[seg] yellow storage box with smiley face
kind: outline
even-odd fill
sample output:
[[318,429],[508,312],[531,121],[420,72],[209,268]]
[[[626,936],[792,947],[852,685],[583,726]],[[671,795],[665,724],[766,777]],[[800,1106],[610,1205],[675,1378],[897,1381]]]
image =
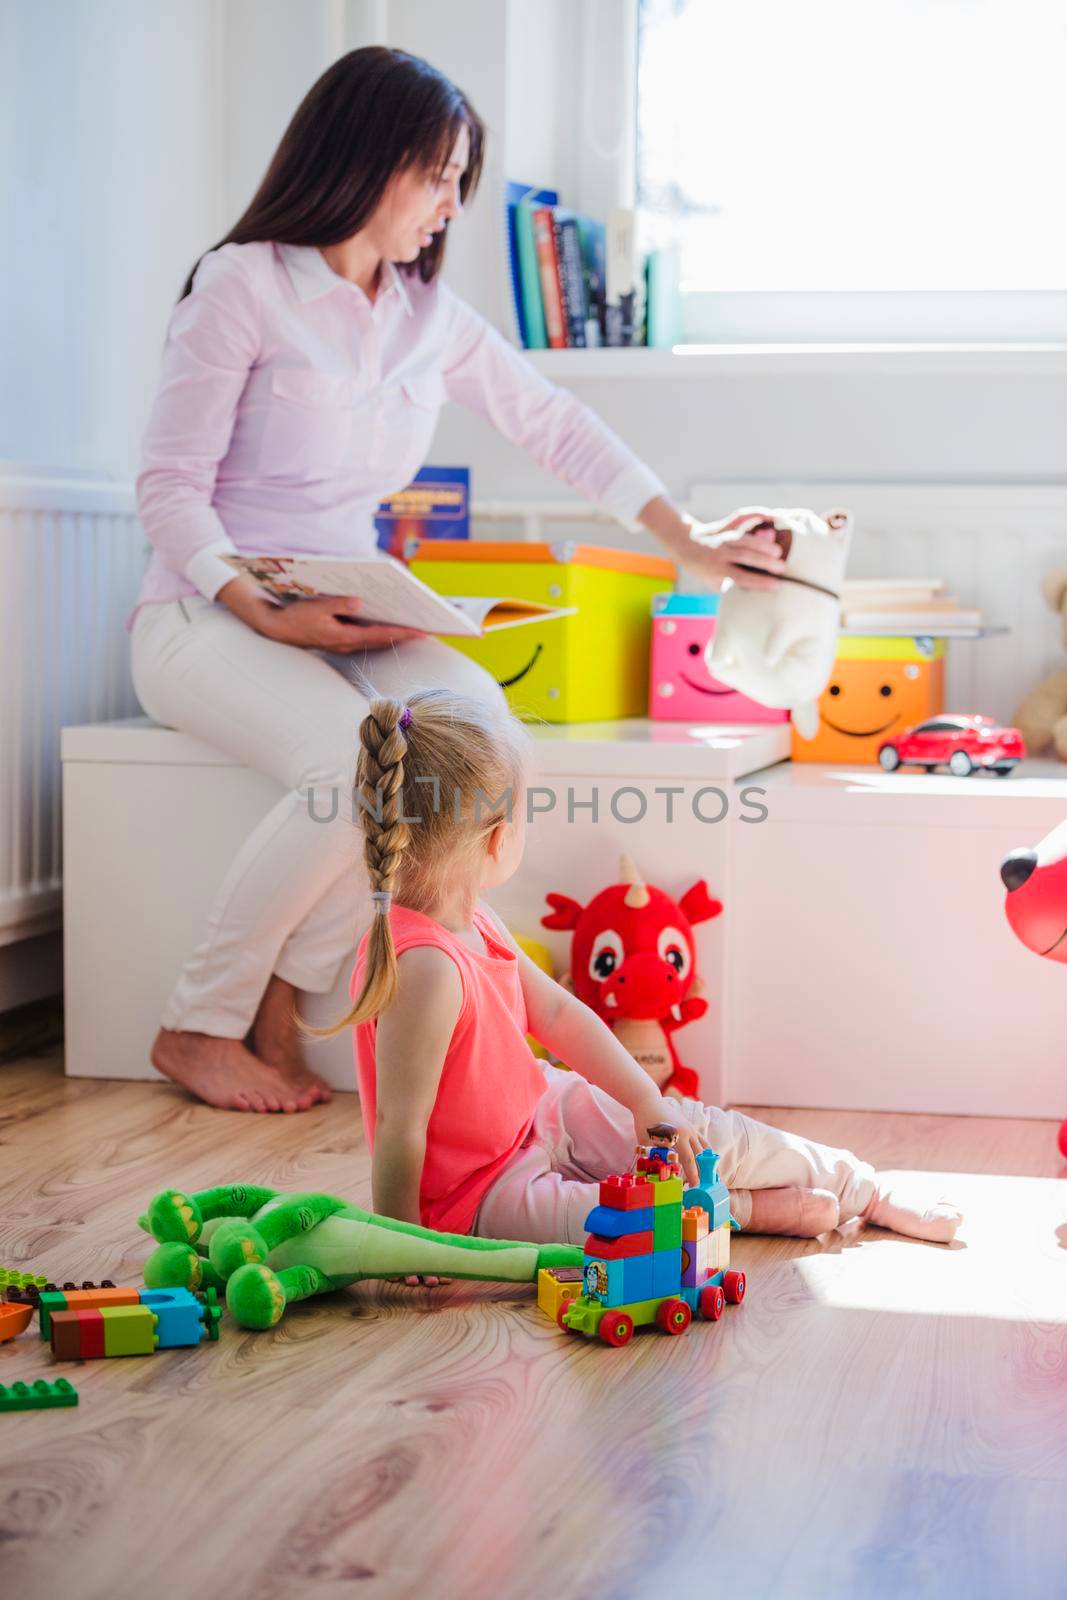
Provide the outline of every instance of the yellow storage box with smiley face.
[[945,640],[908,637],[869,637],[841,635],[831,680],[818,701],[819,729],[814,740],[803,740],[793,731],[791,752],[793,761],[876,764],[879,746],[889,737],[944,710],[944,684]]
[[528,720],[564,723],[607,720],[644,715],[647,711],[651,598],[673,582],[675,566],[666,558],[563,541],[551,543],[515,543],[435,540],[419,542],[410,553],[413,573],[443,595],[512,597],[577,609],[574,615],[503,630],[480,640],[446,640],[487,669],[505,690],[514,713]]

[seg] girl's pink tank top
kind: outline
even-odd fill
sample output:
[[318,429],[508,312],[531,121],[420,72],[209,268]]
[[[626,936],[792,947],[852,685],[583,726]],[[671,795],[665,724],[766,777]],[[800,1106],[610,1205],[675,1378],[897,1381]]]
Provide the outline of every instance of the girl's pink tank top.
[[[542,1072],[526,1041],[528,1022],[516,957],[487,917],[477,910],[472,919],[485,944],[485,953],[477,953],[435,921],[421,913],[394,905],[389,913],[396,954],[415,946],[432,946],[443,950],[458,967],[463,993],[460,1013],[450,1042],[426,1136],[426,1152],[420,1194],[420,1213],[423,1226],[458,1233],[469,1231],[483,1196],[525,1141],[546,1086]],[[368,1142],[373,1153],[376,1098],[376,1023],[372,1020],[354,1027],[355,1064]],[[360,944],[349,990],[354,1000],[362,990],[367,942],[366,934]]]

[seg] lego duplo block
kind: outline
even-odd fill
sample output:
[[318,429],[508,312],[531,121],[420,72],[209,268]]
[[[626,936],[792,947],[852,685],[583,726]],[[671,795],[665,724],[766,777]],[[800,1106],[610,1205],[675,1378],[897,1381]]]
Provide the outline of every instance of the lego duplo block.
[[653,1295],[653,1277],[652,1254],[626,1259],[624,1270],[624,1283],[626,1303],[650,1299]]
[[655,1252],[649,1259],[652,1265],[653,1285],[652,1296],[665,1296],[677,1291],[681,1283],[681,1247]]
[[100,1314],[104,1324],[104,1354],[108,1357],[149,1354],[153,1353],[159,1344],[157,1333],[157,1318],[146,1305],[114,1306],[101,1308]]
[[724,1191],[722,1195],[715,1195],[711,1217],[711,1229],[716,1230],[725,1225],[729,1225],[731,1213],[730,1212],[729,1195],[728,1191]]
[[504,689],[513,711],[519,716],[554,723],[595,721],[644,715],[647,709],[652,597],[674,580],[674,565],[664,558],[562,541],[546,543],[426,540],[411,551],[411,571],[441,594],[459,596],[512,597],[575,610],[573,615],[492,632],[477,640],[448,638],[448,643],[481,664]]
[[47,1339],[50,1335],[50,1319],[54,1313],[63,1310],[80,1310],[101,1309],[105,1306],[136,1306],[139,1302],[139,1291],[134,1287],[99,1286],[91,1288],[76,1289],[70,1288],[45,1292],[40,1295],[40,1330],[42,1338]]
[[35,1287],[41,1289],[45,1288],[49,1281],[46,1276],[22,1272],[12,1268],[0,1267],[0,1298],[4,1298],[2,1291],[6,1288],[13,1288],[26,1289]]
[[660,1157],[650,1156],[640,1156],[635,1163],[635,1172],[645,1177],[651,1182],[670,1176],[675,1169]]
[[625,1260],[608,1260],[597,1257],[586,1259],[583,1268],[583,1282],[586,1295],[612,1307],[624,1304],[627,1298],[625,1291]]
[[680,1247],[682,1242],[682,1219],[680,1206],[665,1205],[654,1208],[653,1247],[656,1252]]
[[682,1212],[682,1238],[695,1240],[708,1234],[709,1230],[709,1220],[707,1211],[703,1207],[695,1206],[688,1206]]
[[653,1206],[657,1209],[662,1206],[676,1206],[681,1207],[683,1196],[683,1181],[680,1176],[672,1175],[659,1178],[653,1185]]
[[5,1342],[12,1339],[24,1331],[32,1317],[33,1307],[27,1304],[0,1301],[0,1342]]
[[631,1210],[619,1210],[610,1206],[598,1205],[591,1210],[585,1220],[584,1226],[589,1233],[610,1238],[617,1238],[627,1234],[640,1233],[653,1229],[654,1206]]
[[706,663],[706,651],[714,638],[719,601],[718,595],[657,595],[653,601],[648,716],[656,720],[737,723],[787,722],[788,711],[765,707],[712,676]]
[[699,1239],[682,1241],[682,1283],[688,1286],[696,1286],[703,1283],[711,1270],[712,1252],[710,1246],[711,1236],[706,1234]]
[[709,1257],[708,1264],[711,1272],[724,1271],[729,1267],[730,1259],[730,1250],[731,1228],[727,1225],[719,1228],[709,1235]]
[[78,1313],[74,1312],[59,1311],[54,1314],[50,1323],[50,1331],[51,1351],[54,1358],[60,1360],[79,1360],[83,1358],[82,1345],[82,1334]]
[[[885,640],[847,638],[839,639],[838,654],[829,683],[818,700],[819,728],[814,740],[802,740],[793,730],[791,759],[802,762],[847,762],[851,764],[877,764],[879,746],[888,738],[944,710],[945,641],[916,639],[896,641],[911,652],[906,655],[884,653]],[[884,648],[881,657],[855,654],[857,646],[867,651],[879,645]]]
[[650,1229],[639,1233],[622,1235],[614,1239],[594,1234],[587,1236],[584,1246],[585,1255],[606,1259],[624,1259],[651,1253],[656,1246],[654,1242],[654,1230]]
[[575,1298],[582,1292],[582,1270],[578,1268],[541,1268],[538,1273],[538,1306],[552,1321],[556,1321],[560,1307],[566,1300]]
[[141,1304],[151,1310],[158,1319],[157,1334],[160,1349],[197,1345],[205,1335],[205,1308],[203,1303],[186,1288],[173,1287],[141,1291]]
[[643,1209],[652,1205],[652,1196],[651,1185],[643,1178],[634,1173],[610,1176],[600,1184],[600,1205],[616,1209],[628,1210]]
[[79,1398],[77,1390],[65,1379],[59,1379],[54,1382],[39,1380],[31,1384],[17,1382],[9,1386],[0,1384],[0,1412],[76,1406]]

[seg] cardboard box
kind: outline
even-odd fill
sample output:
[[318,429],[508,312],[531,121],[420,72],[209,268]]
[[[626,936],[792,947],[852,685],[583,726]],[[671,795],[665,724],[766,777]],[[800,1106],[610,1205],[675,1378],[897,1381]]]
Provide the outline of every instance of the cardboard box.
[[573,616],[503,630],[481,640],[447,640],[490,672],[505,690],[514,713],[526,719],[562,723],[608,720],[645,715],[647,705],[651,597],[673,581],[674,565],[664,558],[566,542],[521,544],[472,541],[432,541],[415,547],[411,571],[442,594],[525,598],[549,605],[577,607]]
[[879,747],[887,738],[944,710],[944,666],[946,647],[944,639],[841,636],[832,678],[819,700],[820,727],[814,740],[805,741],[792,731],[792,760],[799,762],[829,762],[855,764],[877,764]]
[[716,679],[707,669],[705,652],[714,635],[719,604],[718,595],[656,595],[652,607],[652,633],[648,715],[655,720],[740,724],[788,722],[790,714],[785,710],[766,707]]

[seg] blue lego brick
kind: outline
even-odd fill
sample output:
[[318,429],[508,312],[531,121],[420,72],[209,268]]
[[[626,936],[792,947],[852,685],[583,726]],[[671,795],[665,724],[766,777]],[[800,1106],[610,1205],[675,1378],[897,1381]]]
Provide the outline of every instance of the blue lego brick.
[[626,1210],[597,1204],[586,1217],[584,1226],[587,1232],[610,1238],[652,1230],[654,1223],[655,1208],[651,1206],[632,1210]]
[[652,1254],[629,1258],[624,1263],[624,1283],[627,1303],[654,1298]]
[[681,1248],[654,1252],[649,1259],[652,1265],[653,1287],[653,1297],[664,1296],[677,1293],[681,1284]]
[[[625,1305],[630,1297],[626,1294],[625,1279],[626,1259],[606,1260],[592,1256],[586,1256],[583,1268],[583,1284],[586,1295],[590,1298],[595,1298],[608,1308]],[[606,1288],[602,1287],[606,1275]]]
[[156,1331],[159,1349],[197,1345],[204,1339],[204,1306],[188,1289],[175,1287],[139,1291],[141,1304],[150,1308],[158,1319]]

